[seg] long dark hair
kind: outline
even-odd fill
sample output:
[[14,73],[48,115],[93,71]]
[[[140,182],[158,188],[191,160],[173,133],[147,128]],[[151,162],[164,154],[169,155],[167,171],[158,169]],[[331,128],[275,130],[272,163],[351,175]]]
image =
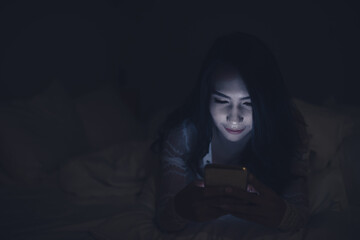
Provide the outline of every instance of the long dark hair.
[[237,32],[218,38],[210,50],[202,66],[197,84],[183,105],[170,114],[159,130],[159,136],[152,146],[153,151],[161,151],[163,142],[169,131],[187,119],[194,123],[197,130],[197,145],[193,150],[189,159],[189,164],[194,171],[200,173],[198,161],[208,152],[208,146],[212,137],[212,121],[209,109],[209,102],[211,91],[211,75],[218,66],[227,65],[236,68],[244,80],[250,95],[253,112],[253,128],[250,142],[246,148],[251,154],[247,156],[250,170],[257,177],[274,190],[280,192],[287,181],[294,177],[290,171],[292,159],[300,154],[306,143],[305,123],[300,113],[292,102],[273,54],[263,42],[254,36]]

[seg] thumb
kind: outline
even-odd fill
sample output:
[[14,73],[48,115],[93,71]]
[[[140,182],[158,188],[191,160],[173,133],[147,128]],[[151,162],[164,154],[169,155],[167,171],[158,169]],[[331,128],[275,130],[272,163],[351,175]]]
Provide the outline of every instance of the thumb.
[[261,194],[266,194],[268,191],[268,187],[256,178],[253,174],[249,173],[248,178],[248,184],[250,184]]
[[194,182],[193,182],[195,186],[200,187],[204,187],[204,181],[202,180],[194,180]]

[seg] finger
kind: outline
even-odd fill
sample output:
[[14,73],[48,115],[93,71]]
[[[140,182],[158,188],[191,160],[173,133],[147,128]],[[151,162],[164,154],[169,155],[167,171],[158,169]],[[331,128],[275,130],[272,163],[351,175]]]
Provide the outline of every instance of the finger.
[[205,187],[204,194],[205,197],[220,197],[224,195],[225,193],[225,188],[223,187],[218,186],[214,187],[216,186],[213,186],[209,187]]
[[266,217],[255,215],[239,214],[232,214],[233,216],[250,221],[258,223],[265,225],[269,225],[268,223],[268,219]]
[[262,198],[259,196],[252,193],[247,192],[240,188],[232,187],[227,187],[227,190],[229,191],[225,191],[225,196],[236,198],[236,199],[244,201],[247,203],[256,204],[258,205],[263,204],[263,198]]
[[268,193],[272,190],[271,189],[256,178],[253,174],[249,173],[248,178],[248,184],[252,185],[259,193],[261,195],[263,195]]
[[220,208],[213,207],[204,205],[197,207],[194,213],[196,216],[197,220],[204,221],[205,221],[217,218],[224,215],[228,214],[227,212]]
[[207,206],[211,207],[220,206],[222,203],[221,198],[217,197],[213,197],[215,198],[205,198],[200,201],[199,201],[196,203],[198,207],[202,207]]
[[267,216],[265,211],[261,207],[253,205],[243,204],[227,204],[225,205],[221,205],[220,208],[221,209],[230,213],[231,214],[238,214],[256,216],[263,216],[261,217]]
[[204,186],[204,181],[200,180],[194,180],[193,184],[198,187],[200,187],[204,188],[205,184]]
[[214,198],[209,198],[205,199],[202,203],[205,205],[207,205],[215,207],[219,207],[225,205],[240,205],[247,204],[247,202],[246,201],[233,198],[227,197],[216,197]]
[[254,193],[255,194],[260,195],[260,194],[253,185],[249,184],[248,183],[246,191],[250,193]]

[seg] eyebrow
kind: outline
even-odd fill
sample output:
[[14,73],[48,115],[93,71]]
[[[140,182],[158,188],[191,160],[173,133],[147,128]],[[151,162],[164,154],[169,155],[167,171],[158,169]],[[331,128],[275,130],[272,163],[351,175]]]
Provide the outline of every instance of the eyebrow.
[[[230,97],[222,93],[215,90],[214,89],[214,94],[221,96],[225,98],[231,99],[230,98]],[[241,100],[250,99],[250,96],[245,96],[247,97],[240,98]]]

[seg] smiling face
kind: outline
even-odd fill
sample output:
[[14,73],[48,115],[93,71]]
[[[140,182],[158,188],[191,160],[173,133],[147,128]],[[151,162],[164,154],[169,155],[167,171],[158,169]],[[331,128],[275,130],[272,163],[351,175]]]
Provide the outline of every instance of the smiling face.
[[250,96],[243,80],[239,73],[235,69],[228,67],[223,67],[214,72],[212,79],[213,87],[210,96],[209,110],[213,121],[215,132],[221,135],[230,142],[238,142],[248,137],[251,133],[253,126],[252,109]]

